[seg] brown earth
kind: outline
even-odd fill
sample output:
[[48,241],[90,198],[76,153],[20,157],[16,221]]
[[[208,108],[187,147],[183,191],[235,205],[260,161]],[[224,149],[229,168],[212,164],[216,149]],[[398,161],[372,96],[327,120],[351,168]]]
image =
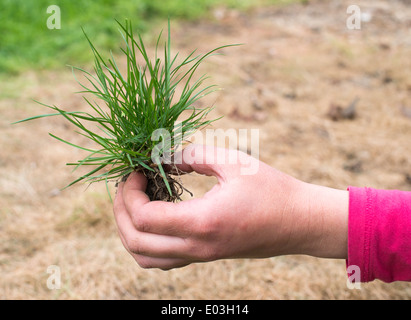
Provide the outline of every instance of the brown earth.
[[[204,104],[214,104],[213,116],[225,115],[213,127],[224,129],[259,129],[259,156],[261,160],[304,181],[344,189],[350,185],[390,189],[411,190],[411,8],[406,1],[377,1],[357,1],[363,12],[362,30],[347,30],[346,25],[348,1],[309,1],[307,5],[261,8],[247,13],[221,8],[214,11],[212,19],[173,26],[174,50],[187,53],[196,48],[203,52],[222,44],[243,43],[240,47],[224,49],[225,55],[212,58],[202,67],[223,90],[205,99]],[[377,281],[362,285],[360,290],[347,289],[345,261],[321,259],[304,256],[285,256],[259,260],[227,260],[195,265],[167,272],[140,269],[123,247],[117,235],[110,201],[103,185],[77,186],[63,191],[59,189],[78,176],[63,164],[81,158],[81,152],[50,138],[48,132],[82,144],[82,139],[61,119],[50,119],[10,127],[11,122],[44,112],[31,98],[72,110],[84,108],[81,96],[73,93],[79,89],[70,72],[50,72],[30,72],[4,82],[0,96],[0,141],[2,148],[0,160],[0,298],[7,299],[332,299],[411,299],[411,284],[404,282],[387,284]],[[183,178],[186,187],[199,197],[214,183],[212,179],[191,175]],[[47,289],[47,268],[51,265],[60,266],[62,286],[59,290]],[[238,143],[242,150],[250,149],[251,143],[243,140]]]

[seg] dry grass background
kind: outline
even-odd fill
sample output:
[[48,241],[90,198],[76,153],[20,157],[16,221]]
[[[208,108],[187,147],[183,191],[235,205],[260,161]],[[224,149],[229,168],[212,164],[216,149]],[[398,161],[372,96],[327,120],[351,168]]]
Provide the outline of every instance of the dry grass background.
[[[357,1],[371,21],[363,23],[361,31],[348,31],[345,26],[347,1],[311,1],[307,4],[259,9],[246,13],[221,8],[215,11],[213,19],[194,23],[185,23],[174,27],[174,50],[184,53],[196,48],[203,52],[220,44],[245,43],[242,47],[225,50],[226,56],[211,58],[205,66],[213,81],[225,89],[203,101],[216,104],[213,116],[225,115],[214,127],[225,129],[260,129],[260,160],[302,180],[343,189],[349,185],[411,190],[411,118],[406,114],[411,108],[411,9],[407,1]],[[63,72],[28,73],[4,82],[0,94],[0,145],[0,298],[8,299],[411,299],[411,285],[404,282],[387,284],[377,281],[362,285],[361,290],[349,290],[346,285],[345,261],[320,259],[304,256],[286,256],[260,260],[228,260],[190,266],[167,272],[141,269],[125,251],[117,235],[111,205],[103,185],[79,186],[60,192],[59,189],[75,177],[64,163],[81,158],[80,152],[49,138],[48,131],[76,142],[80,139],[62,119],[50,119],[13,126],[11,122],[45,111],[32,102],[32,98],[73,110],[84,108],[81,96],[72,94],[79,89],[69,71]],[[355,119],[331,120],[327,115],[331,105],[347,106],[358,97]],[[195,176],[184,177],[185,183],[198,197],[214,183],[211,179]],[[61,268],[62,287],[58,290],[47,289],[47,268],[51,264]]]

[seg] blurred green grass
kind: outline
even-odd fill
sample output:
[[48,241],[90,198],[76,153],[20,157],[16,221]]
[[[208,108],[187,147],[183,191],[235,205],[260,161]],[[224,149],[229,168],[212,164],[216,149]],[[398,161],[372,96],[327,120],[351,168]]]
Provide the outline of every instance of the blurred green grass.
[[[131,20],[134,26],[139,32],[146,33],[157,23],[162,23],[169,17],[173,20],[178,19],[191,20],[206,17],[215,6],[223,6],[245,10],[253,7],[271,4],[285,4],[294,1],[290,0],[144,0],[83,0],[79,1],[67,0],[0,0],[0,74],[13,74],[29,69],[61,68],[68,64],[77,66],[91,60],[91,54],[81,29],[83,27],[92,40],[94,44],[102,50],[109,50],[117,47],[121,39],[114,18],[123,21],[127,18]],[[61,29],[47,29],[47,20],[52,14],[47,12],[47,8],[51,5],[56,5],[60,7],[61,13]]]

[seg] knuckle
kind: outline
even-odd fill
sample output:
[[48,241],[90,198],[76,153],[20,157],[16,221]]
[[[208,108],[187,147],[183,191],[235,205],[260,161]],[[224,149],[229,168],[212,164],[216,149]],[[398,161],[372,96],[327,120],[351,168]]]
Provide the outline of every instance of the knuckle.
[[209,239],[205,240],[192,240],[190,246],[188,250],[189,254],[194,261],[204,262],[208,262],[217,260],[222,257],[221,252],[218,241],[214,241],[213,239]]
[[126,239],[126,244],[130,252],[137,255],[144,254],[143,246],[142,246],[141,242],[136,239],[132,238],[133,239]]
[[195,234],[190,235],[192,240],[191,245],[191,250],[192,254],[197,260],[206,262],[211,261],[217,260],[221,258],[221,252],[219,244],[220,243],[222,226],[220,221],[212,216],[208,216],[198,220],[198,223],[195,227]]
[[144,218],[143,215],[138,215],[134,214],[133,216],[132,214],[132,220],[135,227],[138,231],[143,232],[149,232],[150,228],[150,226],[147,220],[147,219]]
[[212,245],[208,244],[203,247],[200,252],[200,260],[207,262],[218,260],[219,258],[218,250],[215,249]]
[[137,263],[140,267],[144,269],[148,269],[153,268],[153,266],[149,258],[144,256],[136,256],[135,259]]
[[120,199],[119,201],[118,196],[116,196],[116,197],[113,204],[113,211],[114,215],[117,215],[122,210],[122,206],[120,204]]
[[218,234],[220,226],[219,225],[219,220],[211,216],[206,216],[201,219],[198,220],[198,223],[196,228],[196,232],[199,237],[203,239],[215,239],[215,238]]

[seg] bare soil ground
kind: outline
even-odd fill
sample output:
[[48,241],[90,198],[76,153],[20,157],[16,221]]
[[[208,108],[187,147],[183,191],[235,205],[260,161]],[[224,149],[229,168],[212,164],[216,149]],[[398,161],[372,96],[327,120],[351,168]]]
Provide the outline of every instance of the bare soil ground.
[[[411,190],[411,7],[409,1],[357,1],[363,12],[362,30],[347,30],[346,25],[348,1],[311,1],[306,5],[264,8],[245,13],[219,8],[211,20],[180,24],[174,27],[174,49],[186,53],[197,47],[201,53],[222,44],[245,43],[240,47],[227,49],[224,56],[212,57],[203,68],[223,90],[203,101],[215,105],[213,116],[225,115],[213,127],[225,129],[260,129],[260,160],[304,181],[344,189],[349,185],[391,189]],[[190,266],[166,272],[140,269],[123,247],[117,235],[111,205],[103,185],[78,186],[62,191],[58,190],[76,177],[64,163],[80,159],[82,153],[48,137],[49,131],[74,142],[82,141],[62,119],[50,119],[13,126],[11,122],[44,112],[31,98],[73,110],[84,108],[81,96],[73,93],[79,89],[69,70],[65,72],[28,73],[3,83],[0,95],[0,148],[0,298],[7,299],[411,299],[411,284],[404,282],[387,284],[377,281],[362,285],[360,290],[349,290],[346,285],[345,261],[318,259],[305,256],[286,256],[260,260],[228,260]],[[193,175],[184,177],[184,185],[200,197],[215,181]],[[62,285],[60,290],[47,289],[47,268],[51,265],[60,266]],[[249,145],[240,140],[240,147],[245,151]],[[355,108],[347,109],[356,99]]]

